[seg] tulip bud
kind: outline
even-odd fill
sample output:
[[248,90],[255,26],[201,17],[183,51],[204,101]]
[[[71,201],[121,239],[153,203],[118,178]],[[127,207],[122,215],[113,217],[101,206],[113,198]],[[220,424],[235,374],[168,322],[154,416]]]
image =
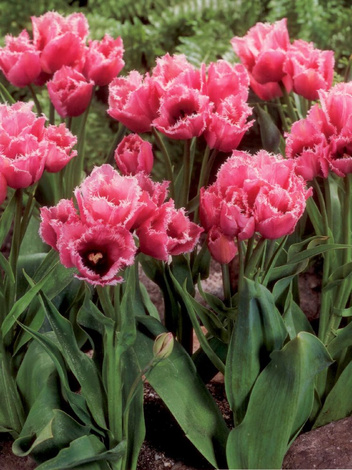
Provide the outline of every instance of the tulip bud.
[[163,333],[157,336],[154,342],[153,349],[154,358],[159,360],[162,359],[169,357],[173,350],[174,342],[174,338],[172,334],[173,333],[167,332],[169,333]]

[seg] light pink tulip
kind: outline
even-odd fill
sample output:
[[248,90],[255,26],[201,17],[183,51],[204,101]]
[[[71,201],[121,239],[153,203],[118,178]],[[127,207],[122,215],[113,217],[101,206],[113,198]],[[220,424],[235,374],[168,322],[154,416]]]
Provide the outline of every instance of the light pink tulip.
[[52,74],[58,70],[63,66],[75,66],[83,59],[85,45],[84,44],[89,32],[88,21],[82,13],[74,13],[65,17],[56,12],[48,12],[43,15],[38,17],[32,17],[33,41],[37,50],[41,52],[40,58],[42,70],[48,74]]
[[131,71],[127,77],[117,77],[109,84],[109,105],[108,114],[113,118],[123,123],[131,131],[137,133],[147,132],[151,130],[151,122],[155,119],[160,103],[160,99],[161,89],[156,80],[152,80],[147,74],[144,78],[138,71]]
[[64,118],[69,117],[75,117],[81,115],[87,108],[90,102],[92,95],[94,84],[92,81],[88,82],[84,76],[79,72],[71,67],[64,66],[55,73],[52,79],[47,84],[49,96],[55,108],[60,116]]
[[152,146],[149,142],[144,140],[137,134],[129,134],[128,136],[124,137],[116,149],[114,156],[116,164],[120,171],[124,175],[130,174],[134,175],[137,173],[142,171],[149,175],[153,167],[153,163],[154,159],[153,155]]
[[250,29],[244,37],[234,37],[231,41],[232,46],[244,65],[256,81],[260,84],[265,84],[269,82],[279,82],[285,76],[284,65],[286,58],[286,53],[290,43],[287,28],[287,20],[285,18],[272,24],[266,23],[258,23]]
[[57,172],[64,168],[69,161],[74,157],[77,156],[77,151],[71,149],[77,144],[77,137],[72,135],[70,131],[67,129],[64,123],[58,126],[50,125],[46,130],[45,137],[45,141],[47,144],[47,149],[45,165],[46,172]]
[[148,219],[138,228],[137,233],[139,240],[140,250],[144,253],[157,259],[168,261],[170,256],[192,251],[198,241],[203,229],[189,220],[183,209],[176,209],[172,200],[170,200],[158,208],[155,212],[153,216]]
[[193,66],[189,63],[185,55],[181,54],[178,54],[171,56],[168,53],[163,56],[156,59],[156,65],[152,72],[152,78],[158,82],[164,90],[168,85],[171,85],[175,78],[176,78],[183,73],[190,70],[195,70]]
[[220,60],[209,64],[207,71],[206,92],[209,97],[211,102],[213,102],[216,109],[226,98],[236,96],[237,98],[237,103],[241,101],[246,102],[248,98],[249,78],[248,72],[243,65],[239,64],[233,65],[224,60]]
[[88,80],[92,80],[97,86],[104,86],[109,84],[119,73],[125,64],[122,58],[124,52],[122,39],[119,37],[115,40],[109,35],[107,33],[101,41],[89,41],[89,48],[86,50],[84,66],[82,72]]
[[0,49],[0,67],[8,81],[16,87],[24,87],[34,82],[38,77],[41,72],[40,55],[39,51],[37,51],[29,38],[29,33],[24,29],[17,38],[10,35],[5,36],[5,42],[6,46]]
[[291,76],[293,83],[293,91],[309,100],[314,100],[318,99],[318,90],[329,90],[332,84],[334,71],[334,55],[333,51],[324,51],[314,48],[314,44],[301,40],[296,40],[288,48],[286,61],[284,67],[287,74]]
[[44,207],[40,208],[41,220],[40,228],[39,232],[42,240],[53,248],[58,251],[57,243],[58,239],[61,235],[62,227],[66,224],[78,223],[80,221],[72,200],[62,199],[55,207]]
[[210,108],[209,98],[198,90],[179,84],[173,84],[161,99],[159,111],[159,117],[153,121],[153,125],[159,131],[169,137],[175,139],[190,139],[193,137],[199,137],[205,130],[211,107]]
[[88,226],[80,222],[75,224],[64,224],[61,230],[61,234],[58,240],[57,245],[59,251],[62,264],[68,268],[77,268],[80,274],[75,276],[95,286],[115,285],[123,281],[123,278],[117,274],[129,265],[133,264],[135,255],[137,249],[132,235],[127,229],[121,226],[113,226],[104,224],[100,225]]

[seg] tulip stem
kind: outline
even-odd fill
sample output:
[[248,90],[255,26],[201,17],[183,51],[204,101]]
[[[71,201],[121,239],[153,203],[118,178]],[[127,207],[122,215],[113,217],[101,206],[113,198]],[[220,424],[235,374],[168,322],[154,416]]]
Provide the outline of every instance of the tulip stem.
[[118,130],[115,135],[112,143],[106,157],[105,162],[109,164],[113,164],[114,160],[115,151],[119,143],[120,143],[124,136],[127,130],[125,126],[121,123],[119,123]]
[[230,307],[231,303],[231,290],[230,279],[229,264],[221,264],[222,274],[222,281],[223,287],[224,301],[227,306]]
[[34,102],[37,110],[37,114],[41,115],[42,113],[42,109],[38,99],[35,91],[32,85],[30,84],[29,83],[28,87],[30,91]]
[[179,207],[186,207],[189,199],[189,193],[191,177],[191,144],[193,140],[189,139],[184,142],[183,168],[183,180],[181,192],[179,199]]
[[52,125],[56,124],[55,123],[55,108],[52,102],[50,100],[49,113],[49,123]]
[[164,161],[166,169],[166,174],[167,178],[170,182],[170,196],[173,200],[175,197],[174,176],[173,171],[173,166],[170,157],[169,153],[161,137],[155,128],[153,126],[152,131],[153,135],[158,146],[164,158]]

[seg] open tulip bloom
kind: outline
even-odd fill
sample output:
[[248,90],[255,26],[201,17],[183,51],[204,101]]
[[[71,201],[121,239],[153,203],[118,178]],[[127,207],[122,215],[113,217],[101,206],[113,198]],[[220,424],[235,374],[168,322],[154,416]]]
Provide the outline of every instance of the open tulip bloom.
[[[290,39],[286,19],[254,25],[245,36],[230,40],[241,63],[233,64],[223,59],[196,67],[183,55],[164,54],[146,74],[136,70],[124,74],[124,40],[107,35],[88,41],[89,23],[81,12],[65,17],[53,11],[32,19],[32,34],[25,30],[16,37],[8,35],[0,52],[0,68],[10,85],[30,90],[31,100],[17,103],[1,84],[0,125],[0,241],[11,249],[0,256],[0,388],[6,405],[0,405],[0,431],[12,433],[15,454],[33,456],[43,470],[89,466],[95,469],[134,470],[144,438],[143,383],[146,379],[164,401],[192,443],[214,468],[280,468],[286,451],[304,426],[312,428],[346,416],[352,408],[351,384],[352,202],[352,82],[334,84],[334,52],[318,50],[311,42]],[[101,147],[102,160],[90,166],[85,155],[85,138],[89,131],[89,113],[95,105],[97,87],[107,87],[106,120],[119,127],[109,149]],[[322,266],[319,325],[312,326],[300,306],[298,278],[309,266]],[[226,396],[233,415],[233,428],[229,429],[205,385],[218,372],[224,374]],[[139,276],[142,271],[157,285],[164,302],[164,312],[158,312]],[[213,269],[221,270],[223,295],[205,292],[203,282]],[[49,118],[41,111],[45,96],[49,98]],[[194,333],[201,344],[196,352],[192,349]],[[261,142],[249,152],[248,142]]]

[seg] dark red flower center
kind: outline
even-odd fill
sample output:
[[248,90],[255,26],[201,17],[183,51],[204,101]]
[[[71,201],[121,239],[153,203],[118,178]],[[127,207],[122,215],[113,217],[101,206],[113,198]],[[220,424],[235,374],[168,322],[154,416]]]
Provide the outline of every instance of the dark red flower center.
[[82,260],[84,265],[89,269],[99,275],[102,276],[106,274],[109,271],[110,267],[109,257],[107,255],[103,250],[98,249],[96,250],[90,250],[82,254]]

